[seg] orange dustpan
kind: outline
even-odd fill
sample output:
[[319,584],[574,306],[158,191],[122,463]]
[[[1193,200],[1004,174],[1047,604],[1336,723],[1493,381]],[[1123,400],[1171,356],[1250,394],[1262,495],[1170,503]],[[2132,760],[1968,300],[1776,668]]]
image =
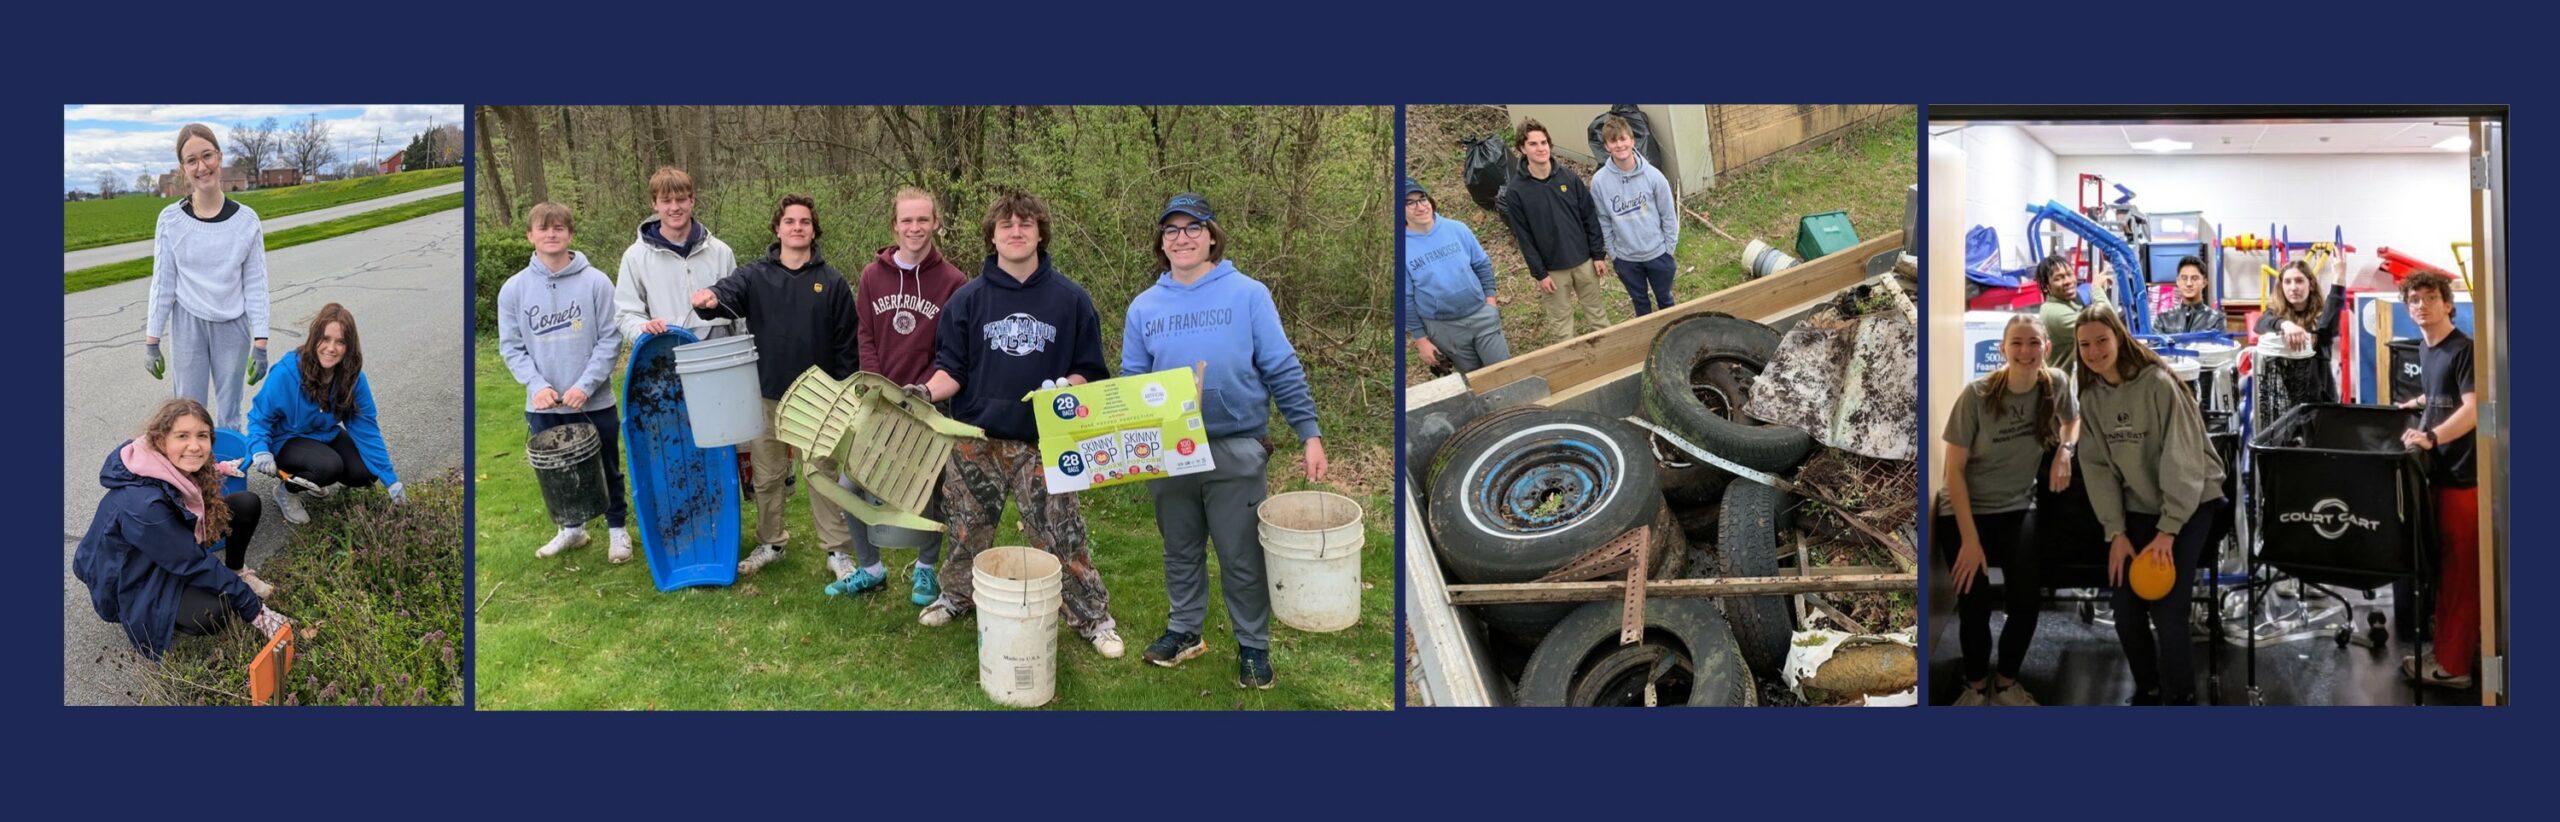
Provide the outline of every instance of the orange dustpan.
[[274,705],[293,663],[295,626],[289,625],[278,631],[248,665],[252,705]]

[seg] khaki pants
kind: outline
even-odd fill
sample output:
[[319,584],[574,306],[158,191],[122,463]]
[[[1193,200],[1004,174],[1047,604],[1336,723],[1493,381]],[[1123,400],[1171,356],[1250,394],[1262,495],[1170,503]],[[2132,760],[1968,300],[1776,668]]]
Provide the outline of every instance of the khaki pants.
[[1603,307],[1603,287],[1591,260],[1571,268],[1549,272],[1548,281],[1556,285],[1552,294],[1541,289],[1541,303],[1547,334],[1552,342],[1568,339],[1578,334],[1575,313],[1577,307],[1588,316],[1587,326],[1595,330],[1607,325]]
[[[787,446],[772,434],[779,429],[776,414],[778,402],[767,398],[763,404],[768,417],[768,433],[748,445],[754,474],[753,497],[757,507],[756,539],[759,544],[787,545],[789,538],[784,519],[790,488],[784,481],[786,471],[795,470]],[[812,517],[821,547],[830,552],[850,552],[852,540],[843,509],[823,496],[811,490],[810,502]],[[798,468],[802,487],[813,487],[816,482],[834,483],[835,470],[830,466],[820,466],[817,459],[802,459]]]

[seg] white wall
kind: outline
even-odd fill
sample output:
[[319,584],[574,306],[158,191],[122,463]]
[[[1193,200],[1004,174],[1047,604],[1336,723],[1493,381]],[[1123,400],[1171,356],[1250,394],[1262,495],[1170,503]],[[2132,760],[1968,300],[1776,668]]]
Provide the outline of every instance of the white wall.
[[1964,224],[1958,234],[1959,243],[1963,233],[1978,225],[1990,225],[1997,231],[2003,254],[2002,268],[2025,267],[2033,262],[2027,255],[2025,228],[2029,216],[2024,209],[2030,203],[2041,204],[2071,190],[2071,183],[2057,183],[2057,157],[2019,127],[2002,125],[1971,125],[1953,134],[1965,156]]
[[2374,250],[2386,246],[2450,270],[2456,268],[2447,243],[2470,237],[2467,161],[2462,153],[2445,152],[2425,154],[2133,156],[2065,156],[2057,158],[2049,181],[2061,191],[2071,191],[2080,173],[2098,173],[2137,192],[2135,203],[2150,212],[2200,211],[2226,233],[2266,233],[2270,222],[2290,227],[2294,241],[2328,240],[2337,226],[2358,253],[2347,255],[2346,271],[2363,278],[2379,265]]

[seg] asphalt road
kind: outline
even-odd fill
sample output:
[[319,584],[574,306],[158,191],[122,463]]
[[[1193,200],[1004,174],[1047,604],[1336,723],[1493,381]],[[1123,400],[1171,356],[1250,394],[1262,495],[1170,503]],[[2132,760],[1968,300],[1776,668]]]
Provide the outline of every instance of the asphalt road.
[[[269,234],[289,228],[337,219],[387,207],[464,191],[464,183],[456,182],[317,210],[270,218],[261,215],[263,230]],[[64,253],[64,272],[148,257],[153,254],[153,240],[134,242],[86,249]]]
[[[365,365],[395,464],[405,482],[427,479],[459,466],[464,447],[466,344],[464,210],[459,209],[269,253],[272,360],[301,345],[309,318],[328,302],[342,303],[354,315],[367,353]],[[75,705],[130,705],[149,664],[130,649],[119,627],[96,617],[86,589],[71,573],[71,557],[103,494],[96,475],[108,451],[138,433],[148,411],[173,392],[169,383],[152,380],[142,367],[142,341],[149,282],[146,278],[64,296],[64,528],[62,574],[64,617],[64,702]],[[275,552],[292,527],[267,500],[263,524],[247,557],[254,568]],[[250,490],[266,496],[274,480],[251,472]]]

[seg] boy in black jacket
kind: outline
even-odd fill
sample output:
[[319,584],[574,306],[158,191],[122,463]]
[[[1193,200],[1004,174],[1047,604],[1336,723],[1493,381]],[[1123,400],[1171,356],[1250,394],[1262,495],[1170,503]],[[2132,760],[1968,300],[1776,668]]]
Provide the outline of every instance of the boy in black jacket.
[[[750,444],[759,546],[738,564],[741,573],[753,573],[783,557],[789,537],[783,520],[790,489],[784,481],[794,455],[774,434],[779,428],[772,421],[779,399],[797,377],[814,365],[835,379],[846,379],[859,369],[856,302],[851,285],[821,257],[816,246],[822,232],[814,213],[814,201],[804,194],[783,196],[771,223],[776,240],[761,260],[744,265],[709,287],[693,292],[691,303],[705,317],[745,318],[755,333],[758,376],[768,422],[767,434]],[[829,552],[828,568],[832,579],[842,579],[854,572],[850,532],[841,507],[814,492],[809,496],[813,520],[823,547]],[[832,482],[836,469],[819,455],[801,455],[803,480]]]
[[1045,204],[1027,193],[1008,192],[991,204],[982,231],[995,252],[983,261],[981,274],[953,294],[938,320],[936,370],[924,385],[908,387],[938,402],[950,400],[954,419],[985,429],[985,441],[959,440],[943,475],[942,491],[951,547],[938,572],[942,595],[919,615],[922,625],[940,626],[971,609],[973,555],[990,547],[1009,492],[1020,511],[1026,541],[1062,560],[1062,616],[1106,658],[1120,658],[1125,646],[1108,611],[1108,593],[1092,560],[1087,532],[1075,496],[1048,494],[1032,409],[1022,398],[1033,390],[1110,378],[1103,356],[1098,314],[1088,293],[1052,266],[1045,247],[1051,221]]
[[1497,210],[1512,231],[1531,276],[1536,279],[1548,336],[1555,342],[1578,334],[1575,313],[1578,305],[1593,329],[1607,325],[1602,306],[1603,283],[1610,275],[1607,251],[1593,197],[1584,181],[1575,172],[1554,162],[1548,132],[1540,122],[1530,118],[1522,123],[1515,143],[1524,161],[1514,168],[1497,199]]

